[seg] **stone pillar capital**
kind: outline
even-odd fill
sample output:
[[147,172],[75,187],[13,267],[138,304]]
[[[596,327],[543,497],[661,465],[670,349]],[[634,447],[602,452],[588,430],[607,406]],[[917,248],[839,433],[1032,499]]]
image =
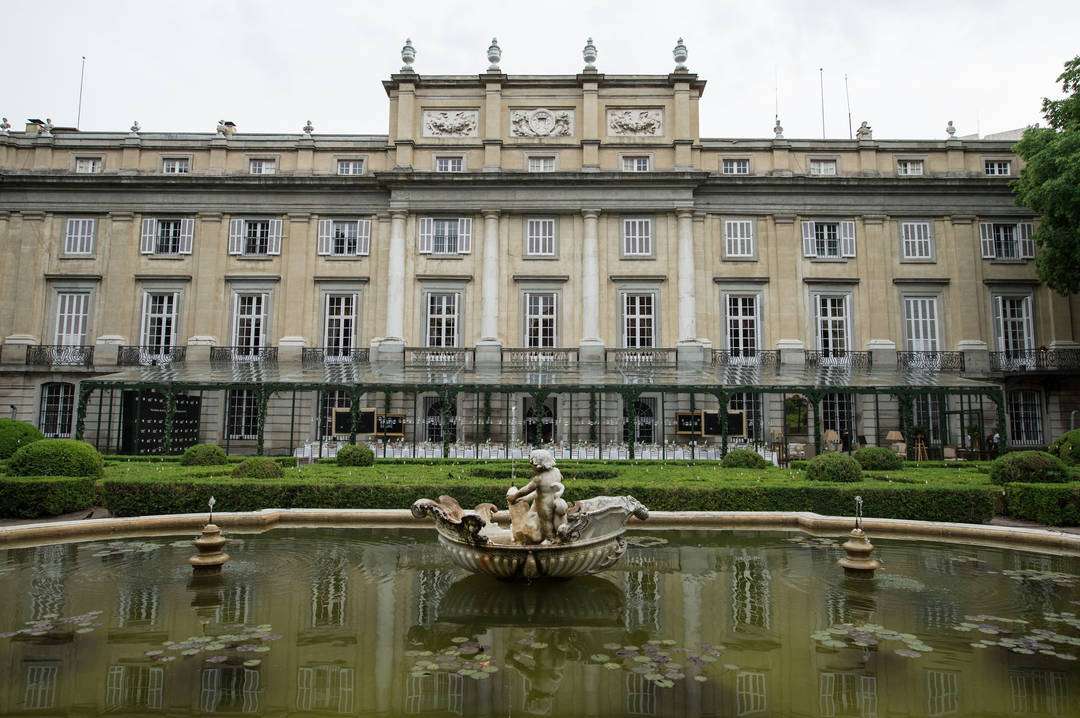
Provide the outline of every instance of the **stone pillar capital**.
[[481,211],[482,216],[486,219],[488,218],[497,219],[502,213],[502,211],[497,209],[486,209]]
[[389,212],[390,217],[394,219],[403,219],[407,217],[409,212],[405,209],[396,208],[398,209],[391,208]]
[[599,217],[601,210],[599,209],[584,209],[581,211],[583,216],[587,219],[595,219]]
[[676,216],[680,219],[692,219],[694,215],[694,211],[693,208],[687,207],[676,207],[675,212]]

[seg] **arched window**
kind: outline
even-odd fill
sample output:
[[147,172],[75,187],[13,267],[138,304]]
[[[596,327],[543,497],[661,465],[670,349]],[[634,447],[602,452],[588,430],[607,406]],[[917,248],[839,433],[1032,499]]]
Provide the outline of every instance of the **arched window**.
[[39,428],[46,437],[55,438],[66,438],[72,436],[72,423],[75,389],[74,384],[63,382],[50,382],[42,385],[39,414]]

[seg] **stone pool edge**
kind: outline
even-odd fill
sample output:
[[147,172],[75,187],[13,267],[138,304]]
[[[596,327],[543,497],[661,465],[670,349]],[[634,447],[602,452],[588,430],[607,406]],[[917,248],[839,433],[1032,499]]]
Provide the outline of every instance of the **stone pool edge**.
[[[1035,528],[888,519],[864,518],[862,527],[873,536],[987,544],[1017,548],[1080,550],[1080,535]],[[196,513],[120,518],[90,519],[0,527],[0,547],[101,538],[121,538],[151,534],[167,535],[182,531],[201,529],[207,519],[207,513]],[[825,516],[811,512],[718,512],[700,511],[670,512],[651,512],[647,523],[632,520],[632,525],[661,529],[786,529],[835,534],[849,532],[854,525],[854,517]],[[215,523],[225,529],[267,530],[276,526],[313,527],[319,526],[384,525],[411,527],[430,525],[428,521],[415,519],[407,509],[264,509],[252,512],[229,512],[214,514]]]

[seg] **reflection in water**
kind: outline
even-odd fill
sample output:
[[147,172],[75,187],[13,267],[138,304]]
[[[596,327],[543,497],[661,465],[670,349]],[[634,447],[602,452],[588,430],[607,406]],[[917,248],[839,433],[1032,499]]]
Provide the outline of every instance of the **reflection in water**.
[[701,718],[708,716],[1065,716],[1080,715],[1080,559],[992,549],[881,540],[877,549],[887,568],[875,581],[849,580],[837,566],[834,540],[793,534],[737,532],[664,532],[664,540],[633,535],[624,560],[603,574],[560,582],[506,583],[454,569],[428,531],[377,529],[280,530],[238,538],[237,559],[215,581],[195,582],[185,566],[191,543],[173,538],[76,544],[0,551],[0,661],[10,679],[0,683],[0,715],[46,712],[62,714],[290,715],[646,716]]

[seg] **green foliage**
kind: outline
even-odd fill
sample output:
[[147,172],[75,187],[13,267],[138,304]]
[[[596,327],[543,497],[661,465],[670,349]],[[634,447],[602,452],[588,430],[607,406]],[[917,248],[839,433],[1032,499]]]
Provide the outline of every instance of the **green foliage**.
[[184,452],[180,460],[181,465],[190,466],[221,465],[229,463],[228,457],[222,448],[214,444],[200,444],[189,447]]
[[337,451],[336,462],[339,466],[358,466],[365,467],[374,465],[374,452],[366,445],[361,443],[344,445]]
[[902,468],[903,462],[900,456],[888,448],[867,446],[859,449],[853,453],[853,457],[864,470],[898,470]]
[[1058,457],[1043,451],[1011,452],[1000,457],[992,463],[989,476],[991,482],[999,485],[1017,482],[1044,483],[1062,483],[1069,480],[1069,470]]
[[1064,434],[1053,442],[1048,449],[1048,452],[1057,456],[1067,463],[1074,465],[1080,465],[1080,429],[1074,429]]
[[8,465],[8,473],[14,476],[55,476],[78,477],[97,477],[103,474],[104,463],[100,453],[91,445],[83,442],[67,439],[43,439],[22,447],[13,454]]
[[55,516],[91,508],[95,500],[95,488],[94,479],[87,477],[0,477],[0,517],[25,519]]
[[231,475],[235,478],[257,479],[262,480],[283,478],[284,470],[278,462],[271,458],[265,457],[252,457],[242,461],[232,469]]
[[761,456],[756,452],[749,449],[735,449],[728,452],[721,461],[721,465],[726,468],[765,469],[772,468],[773,464]]
[[1005,489],[1005,515],[1011,518],[1036,522],[1052,526],[1080,526],[1080,483],[1074,482],[1062,484],[1011,483]]
[[789,462],[789,467],[793,470],[804,471],[808,468],[809,464],[809,460],[805,459],[797,459]]
[[840,482],[848,483],[861,481],[861,468],[859,463],[852,457],[839,452],[826,452],[815,457],[808,462],[806,473],[806,479],[813,481]]
[[27,444],[44,439],[43,434],[34,426],[26,422],[3,418],[0,422],[0,459],[7,459],[14,454],[16,450]]
[[1080,55],[1065,63],[1064,72],[1057,78],[1067,96],[1060,100],[1043,99],[1042,111],[1049,127],[1029,127],[1014,149],[1025,160],[1025,165],[1013,187],[1017,194],[1017,203],[1039,213],[1040,220],[1033,236],[1037,245],[1036,266],[1040,277],[1048,286],[1062,294],[1080,292]]

